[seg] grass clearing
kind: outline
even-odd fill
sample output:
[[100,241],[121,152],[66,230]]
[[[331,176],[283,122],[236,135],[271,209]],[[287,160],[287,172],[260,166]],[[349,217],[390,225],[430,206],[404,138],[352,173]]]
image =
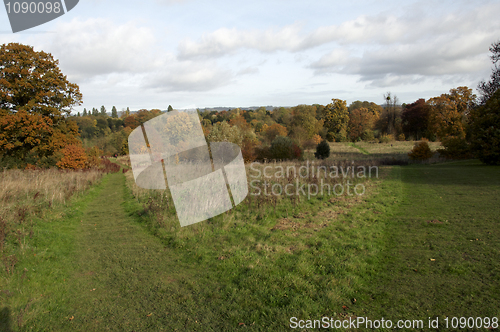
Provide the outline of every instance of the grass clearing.
[[16,274],[2,279],[0,319],[13,330],[54,330],[217,331],[244,329],[252,331],[289,331],[290,318],[308,319],[362,317],[373,319],[421,319],[427,322],[427,317],[483,317],[499,316],[500,245],[498,224],[500,189],[500,174],[497,167],[485,166],[473,161],[440,164],[380,167],[380,178],[365,182],[366,194],[362,196],[319,196],[306,200],[251,198],[229,212],[188,227],[180,228],[170,199],[164,192],[134,188],[131,181],[132,172],[111,174],[64,210],[59,211],[50,222],[41,223],[33,250],[34,256],[28,255],[16,265]]
[[497,224],[500,211],[500,173],[498,167],[482,165],[478,162],[466,161],[432,165],[415,165],[403,167],[401,201],[399,208],[390,216],[385,216],[387,231],[385,236],[386,248],[381,256],[381,265],[370,282],[371,286],[364,291],[364,301],[360,302],[360,309],[356,314],[396,319],[422,319],[427,322],[428,317],[440,317],[440,328],[444,328],[444,317],[500,317],[500,229]]

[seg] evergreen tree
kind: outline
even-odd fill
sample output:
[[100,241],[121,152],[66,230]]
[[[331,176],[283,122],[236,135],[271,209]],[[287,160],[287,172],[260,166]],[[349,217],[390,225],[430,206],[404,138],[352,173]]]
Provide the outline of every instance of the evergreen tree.
[[169,112],[173,111],[173,109],[171,105],[169,105],[168,108],[167,112],[168,111]]
[[490,57],[495,67],[492,69],[492,73],[488,82],[483,81],[479,83],[478,88],[480,92],[481,96],[479,101],[481,105],[484,105],[493,95],[500,87],[500,67],[498,63],[500,60],[500,40],[491,45],[489,49],[492,54]]
[[330,155],[330,147],[327,141],[325,140],[323,140],[317,145],[315,154],[314,154],[317,159],[325,159],[329,157]]
[[115,106],[113,106],[112,109],[111,114],[112,118],[118,118],[117,110]]
[[84,108],[83,115],[83,116],[87,116],[87,112],[86,108]]
[[106,110],[104,104],[102,107],[101,105],[100,114],[100,115],[105,116],[107,115]]
[[78,112],[77,115],[79,118],[81,116],[80,112]]
[[93,116],[97,116],[98,114],[98,110],[95,108],[92,109],[92,114]]

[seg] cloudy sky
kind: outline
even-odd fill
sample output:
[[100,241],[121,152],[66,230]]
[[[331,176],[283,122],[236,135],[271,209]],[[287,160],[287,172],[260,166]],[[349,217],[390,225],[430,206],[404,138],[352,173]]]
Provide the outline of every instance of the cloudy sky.
[[183,108],[226,106],[292,106],[300,104],[328,104],[332,98],[346,99],[348,103],[357,100],[365,100],[382,103],[384,93],[389,91],[403,102],[412,102],[419,98],[429,98],[446,92],[451,88],[465,85],[475,89],[479,80],[489,78],[492,65],[488,57],[488,46],[500,38],[500,1],[403,1],[383,0],[319,1],[265,0],[244,1],[148,0],[139,1],[111,0],[82,0],[74,9],[58,19],[26,31],[12,34],[5,9],[0,9],[0,43],[20,42],[50,53],[60,61],[60,67],[70,81],[79,84],[85,103],[74,110],[104,106],[109,110],[114,104],[119,110],[129,106],[131,110],[174,107]]

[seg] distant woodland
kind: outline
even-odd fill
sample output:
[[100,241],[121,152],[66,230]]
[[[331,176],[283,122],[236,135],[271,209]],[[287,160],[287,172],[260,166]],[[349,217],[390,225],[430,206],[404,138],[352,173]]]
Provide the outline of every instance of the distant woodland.
[[[239,145],[247,162],[266,159],[302,159],[304,149],[313,149],[324,140],[332,142],[365,141],[376,143],[385,143],[396,140],[421,140],[440,141],[443,146],[441,153],[450,158],[466,158],[477,157],[486,163],[500,163],[500,70],[497,63],[500,57],[500,41],[490,47],[492,61],[494,66],[490,80],[478,83],[479,98],[470,87],[462,86],[452,88],[446,93],[426,100],[420,99],[408,104],[401,104],[396,96],[388,92],[378,101],[356,101],[348,105],[345,100],[333,98],[330,104],[300,105],[288,108],[282,107],[269,110],[264,107],[253,110],[232,109],[227,111],[197,110],[208,141],[229,141]],[[31,46],[12,43],[0,45],[0,166],[10,168],[41,168],[52,167],[81,169],[92,167],[100,156],[124,155],[128,153],[128,136],[132,130],[149,120],[163,113],[160,109],[142,110],[131,112],[127,109],[119,111],[113,106],[109,111],[103,106],[75,114],[70,113],[74,106],[81,104],[82,96],[77,85],[69,82],[60,70],[57,61],[48,53],[34,51]]]

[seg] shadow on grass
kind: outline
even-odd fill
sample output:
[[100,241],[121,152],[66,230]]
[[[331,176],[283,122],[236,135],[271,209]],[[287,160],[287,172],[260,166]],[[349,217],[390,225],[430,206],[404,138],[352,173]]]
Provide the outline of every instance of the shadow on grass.
[[458,161],[449,161],[441,163],[426,165],[418,165],[418,164],[407,166],[413,169],[411,172],[407,172],[402,180],[406,183],[413,184],[422,184],[452,186],[479,187],[494,187],[500,185],[500,177],[498,176],[500,167],[483,164],[478,160],[460,160]]
[[8,307],[4,307],[4,308],[0,310],[0,332],[11,332],[13,331],[11,325],[11,317],[10,310]]

